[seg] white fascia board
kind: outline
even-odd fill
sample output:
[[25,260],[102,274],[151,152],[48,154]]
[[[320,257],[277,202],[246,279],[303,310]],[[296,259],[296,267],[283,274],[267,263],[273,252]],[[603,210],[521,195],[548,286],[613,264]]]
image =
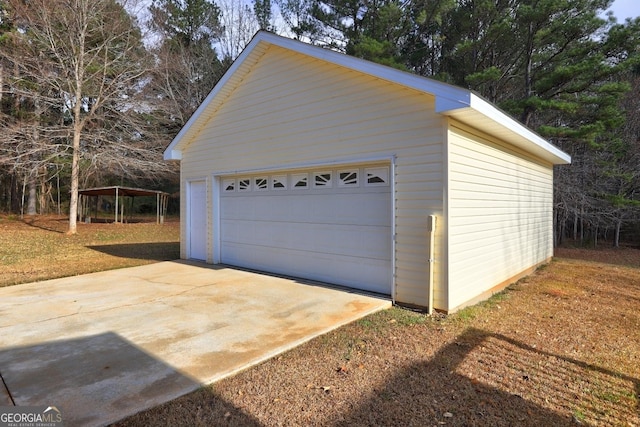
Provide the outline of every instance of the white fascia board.
[[489,102],[469,90],[469,100],[468,104],[451,102],[444,100],[439,104],[436,100],[436,112],[448,116],[456,117],[460,113],[470,110],[474,112],[474,119],[462,120],[469,125],[481,129],[484,127],[482,121],[487,121],[502,129],[514,138],[510,142],[531,153],[549,161],[554,164],[559,165],[571,163],[571,157],[567,154]]
[[167,148],[164,152],[163,156],[164,160],[168,161],[173,160],[182,160],[182,151],[180,150]]
[[471,95],[471,107],[489,119],[521,137],[527,140],[532,147],[538,151],[541,149],[549,153],[550,156],[554,158],[553,164],[567,164],[571,163],[571,156],[561,150],[536,133],[508,115],[484,99],[473,93]]
[[457,110],[463,108],[470,108],[470,92],[467,92],[467,96],[466,99],[460,99],[463,97],[458,97],[458,99],[454,99],[442,97],[436,97],[435,104],[435,112],[437,113],[446,115],[446,113],[453,110]]

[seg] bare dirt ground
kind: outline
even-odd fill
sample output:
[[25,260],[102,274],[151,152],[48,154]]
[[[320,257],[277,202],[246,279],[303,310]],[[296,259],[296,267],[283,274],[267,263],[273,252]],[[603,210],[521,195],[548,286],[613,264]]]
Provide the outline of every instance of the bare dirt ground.
[[[181,426],[371,426],[375,425],[420,426],[554,426],[587,425],[640,427],[640,250],[628,248],[596,250],[560,248],[554,262],[487,301],[449,316],[428,316],[397,307],[362,319],[252,368],[200,390],[116,423],[120,426],[176,425]],[[77,236],[65,236],[66,220],[62,218],[36,218],[24,222],[0,215],[0,286],[178,258],[178,224],[81,224]]]

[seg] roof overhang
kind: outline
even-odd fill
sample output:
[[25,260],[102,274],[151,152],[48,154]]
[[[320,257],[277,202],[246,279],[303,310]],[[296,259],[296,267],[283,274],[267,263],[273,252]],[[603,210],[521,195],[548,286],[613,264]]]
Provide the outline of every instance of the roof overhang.
[[556,165],[568,164],[572,161],[570,156],[489,102],[470,91],[466,102],[451,103],[436,99],[436,112],[443,115],[448,116],[471,126],[549,162]]
[[553,164],[568,164],[571,160],[570,156],[496,107],[473,92],[462,88],[326,49],[272,34],[261,30],[254,37],[174,139],[165,150],[164,155],[165,160],[181,160],[183,149],[214,114],[226,98],[270,46],[275,46],[356,71],[396,84],[434,95],[436,112],[454,118],[459,121],[503,140]]

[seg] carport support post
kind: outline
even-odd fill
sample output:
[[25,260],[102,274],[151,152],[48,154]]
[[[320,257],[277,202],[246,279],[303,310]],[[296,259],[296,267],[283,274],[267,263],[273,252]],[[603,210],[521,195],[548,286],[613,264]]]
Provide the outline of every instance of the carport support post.
[[115,223],[119,222],[118,221],[118,208],[119,202],[118,187],[116,187],[115,190]]
[[163,224],[167,213],[167,208],[169,195],[164,193],[161,197],[162,203],[161,212],[160,223]]

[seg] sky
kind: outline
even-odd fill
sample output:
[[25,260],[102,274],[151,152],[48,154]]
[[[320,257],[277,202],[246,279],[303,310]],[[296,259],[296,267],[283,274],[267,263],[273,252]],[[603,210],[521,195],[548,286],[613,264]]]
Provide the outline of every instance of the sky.
[[619,23],[623,23],[627,18],[635,18],[640,16],[640,0],[615,0],[612,6],[609,10],[612,10]]

